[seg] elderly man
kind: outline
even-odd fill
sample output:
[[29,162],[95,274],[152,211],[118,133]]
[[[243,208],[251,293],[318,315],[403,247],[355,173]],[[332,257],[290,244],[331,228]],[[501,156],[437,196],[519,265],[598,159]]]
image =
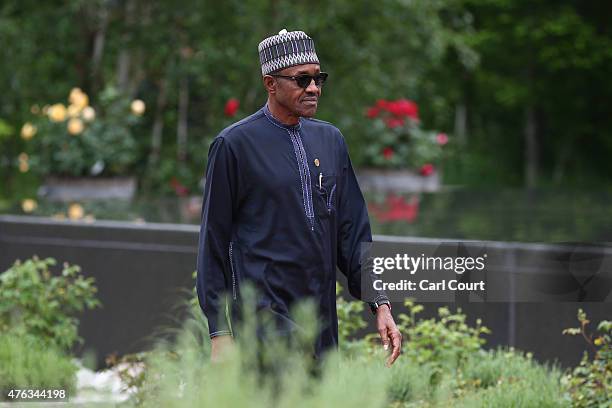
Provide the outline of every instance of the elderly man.
[[338,325],[336,309],[336,266],[346,275],[350,294],[370,304],[385,349],[393,348],[386,364],[391,365],[400,354],[401,336],[391,315],[391,305],[385,293],[372,290],[370,273],[361,271],[369,266],[367,249],[372,240],[366,205],[352,168],[345,141],[340,131],[329,123],[314,119],[322,89],[328,75],[321,71],[313,40],[303,32],[282,30],[279,34],[265,39],[258,46],[264,85],[268,93],[267,103],[255,113],[224,129],[214,140],[210,148],[206,176],[197,266],[197,291],[201,307],[208,320],[214,361],[237,333],[232,325],[240,300],[240,285],[249,280],[258,291],[257,313],[269,313],[289,331],[294,324],[290,308],[295,301],[306,298],[315,299],[321,328],[314,347],[316,357],[338,344]]

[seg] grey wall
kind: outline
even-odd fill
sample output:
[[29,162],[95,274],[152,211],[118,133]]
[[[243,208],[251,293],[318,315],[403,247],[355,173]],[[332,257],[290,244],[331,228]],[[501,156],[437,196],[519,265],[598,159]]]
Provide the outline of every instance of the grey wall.
[[[162,224],[140,224],[106,221],[96,221],[92,223],[60,221],[45,218],[18,216],[0,216],[0,272],[8,269],[16,259],[26,259],[36,254],[40,257],[54,257],[59,261],[81,265],[84,275],[95,277],[103,308],[83,313],[79,332],[86,342],[76,352],[88,349],[97,352],[99,366],[103,366],[105,355],[114,352],[121,354],[145,350],[166,327],[176,326],[182,317],[176,305],[188,297],[194,283],[191,276],[196,264],[198,227],[190,225]],[[489,347],[506,344],[534,353],[537,359],[550,361],[557,360],[567,366],[577,363],[585,347],[581,338],[560,335],[563,328],[576,326],[576,312],[579,306],[585,309],[593,322],[612,318],[612,302],[574,302],[575,296],[551,297],[547,299],[543,298],[535,302],[501,302],[474,303],[462,297],[455,303],[426,302],[423,317],[435,315],[438,306],[446,305],[453,309],[460,306],[472,321],[479,317],[494,332],[487,338]],[[506,270],[529,269],[527,263],[534,252],[548,250],[543,244],[490,243],[501,254],[518,254],[511,265],[491,266]],[[374,240],[388,245],[385,251],[428,245],[435,246],[440,240],[378,236]],[[563,265],[563,247],[548,248],[556,259]],[[374,331],[373,319],[367,310],[364,314],[370,323],[369,331]],[[581,251],[572,246],[565,249],[574,256]],[[394,303],[394,315],[402,312],[402,305]],[[339,273],[339,281],[346,287],[344,277]],[[466,246],[478,244],[465,241]]]

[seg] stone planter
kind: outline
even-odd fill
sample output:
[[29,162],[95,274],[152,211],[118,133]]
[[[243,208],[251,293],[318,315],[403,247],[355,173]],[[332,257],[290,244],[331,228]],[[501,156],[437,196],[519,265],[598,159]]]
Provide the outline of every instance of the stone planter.
[[428,176],[423,176],[414,171],[408,170],[394,170],[366,168],[358,171],[356,173],[361,189],[368,192],[396,192],[400,193],[407,192],[432,192],[439,191],[441,187],[439,172],[436,170]]
[[79,200],[112,199],[131,200],[135,194],[137,186],[137,181],[135,177],[111,177],[107,178],[89,177],[79,177],[67,178],[50,176],[46,178],[44,184],[39,188],[38,195],[42,198],[52,201],[62,201],[62,202]]

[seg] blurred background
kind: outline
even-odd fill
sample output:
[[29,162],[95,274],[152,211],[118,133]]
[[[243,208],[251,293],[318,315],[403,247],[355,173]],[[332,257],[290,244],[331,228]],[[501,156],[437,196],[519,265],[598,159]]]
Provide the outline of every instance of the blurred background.
[[210,142],[222,128],[254,112],[265,103],[257,52],[258,41],[283,29],[305,31],[314,39],[323,70],[330,73],[317,116],[338,126],[348,141],[352,158],[368,199],[375,232],[398,235],[530,241],[607,240],[611,233],[609,201],[612,145],[612,120],[609,103],[612,92],[612,37],[607,23],[612,7],[607,2],[491,0],[379,1],[290,2],[273,0],[211,2],[201,1],[6,1],[0,7],[0,90],[0,212],[75,218],[199,223],[199,203]]
[[[541,303],[464,304],[471,321],[480,316],[493,330],[489,345],[506,345],[534,351],[536,358],[576,365],[584,348],[580,341],[567,341],[560,331],[572,325],[580,305],[595,319],[609,318],[609,303],[602,302],[612,289],[612,280],[594,274],[607,270],[608,244],[612,239],[612,60],[611,3],[602,1],[504,0],[339,0],[335,1],[233,0],[218,2],[199,0],[2,0],[0,10],[0,273],[19,259],[51,257],[82,266],[84,276],[95,277],[102,309],[83,312],[80,331],[86,342],[78,348],[95,350],[98,368],[109,353],[132,353],[146,348],[154,329],[178,316],[170,310],[192,289],[207,152],[212,139],[225,127],[256,111],[266,102],[257,51],[258,42],[282,29],[304,31],[314,39],[322,70],[330,73],[316,115],[341,129],[366,198],[375,238],[407,246],[428,237],[432,246],[444,239],[494,241],[505,262],[488,272],[506,272],[508,293],[515,300],[514,275],[538,273],[545,260],[554,260],[549,279],[565,278]],[[40,316],[38,301],[49,286],[31,270],[52,276],[35,262],[11,268],[17,295],[5,301],[9,312],[16,299],[28,303],[33,316]],[[591,243],[598,248],[541,246],[535,243]],[[45,313],[54,328],[56,312]]]

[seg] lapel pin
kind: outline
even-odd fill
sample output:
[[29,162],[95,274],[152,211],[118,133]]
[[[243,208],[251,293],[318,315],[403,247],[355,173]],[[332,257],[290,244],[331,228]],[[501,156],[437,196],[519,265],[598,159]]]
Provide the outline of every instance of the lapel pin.
[[319,159],[317,158],[315,158],[314,161],[315,166],[318,167],[319,167],[320,163]]

